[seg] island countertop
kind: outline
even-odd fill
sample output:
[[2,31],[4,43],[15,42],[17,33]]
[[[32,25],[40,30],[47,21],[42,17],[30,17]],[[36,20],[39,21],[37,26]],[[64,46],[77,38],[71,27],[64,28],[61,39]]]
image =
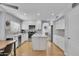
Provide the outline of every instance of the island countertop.
[[48,36],[41,34],[43,33],[36,33],[31,37],[46,37]]

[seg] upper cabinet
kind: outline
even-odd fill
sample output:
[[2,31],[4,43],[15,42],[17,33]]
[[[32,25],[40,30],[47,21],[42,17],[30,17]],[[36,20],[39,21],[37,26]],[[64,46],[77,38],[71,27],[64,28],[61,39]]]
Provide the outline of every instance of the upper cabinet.
[[6,23],[5,32],[6,34],[19,33],[21,29],[20,26],[21,28],[21,21],[17,18],[12,15],[11,15],[7,13],[5,15],[5,21],[6,19],[5,25]]
[[11,32],[16,33],[20,32],[20,24],[16,22],[12,21],[10,22],[11,24],[10,29],[11,27]]
[[41,20],[38,20],[36,23],[36,30],[41,29]]
[[54,29],[65,29],[65,20],[63,16],[62,18],[56,21],[55,20],[55,24],[56,28]]

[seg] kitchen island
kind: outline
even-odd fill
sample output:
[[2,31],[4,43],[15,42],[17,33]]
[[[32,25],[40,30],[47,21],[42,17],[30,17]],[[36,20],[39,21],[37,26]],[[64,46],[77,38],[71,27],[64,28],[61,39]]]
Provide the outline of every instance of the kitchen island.
[[35,50],[47,50],[47,44],[48,40],[47,42],[48,37],[47,36],[40,33],[37,33],[33,35],[32,38],[32,49]]

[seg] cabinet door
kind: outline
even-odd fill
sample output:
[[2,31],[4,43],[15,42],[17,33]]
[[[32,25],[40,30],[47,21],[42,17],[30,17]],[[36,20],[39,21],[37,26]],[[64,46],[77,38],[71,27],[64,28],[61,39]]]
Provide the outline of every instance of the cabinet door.
[[14,36],[13,39],[16,40],[16,49],[19,45],[18,44],[18,37],[16,36]]
[[24,41],[28,41],[28,34],[26,33],[24,34],[22,34],[22,44]]
[[40,50],[46,50],[47,48],[47,38],[45,37],[43,37],[39,39],[40,41]]
[[65,27],[65,21],[63,16],[61,19],[56,22],[56,29],[64,29]]
[[39,50],[40,48],[40,41],[38,40],[41,40],[37,37],[33,37],[32,40],[32,49],[35,50]]

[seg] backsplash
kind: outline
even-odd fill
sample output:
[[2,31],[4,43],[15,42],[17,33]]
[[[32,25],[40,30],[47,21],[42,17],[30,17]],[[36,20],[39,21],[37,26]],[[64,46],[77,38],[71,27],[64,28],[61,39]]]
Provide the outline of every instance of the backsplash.
[[55,31],[55,35],[56,34],[60,36],[64,37],[65,31],[64,29],[56,29]]

